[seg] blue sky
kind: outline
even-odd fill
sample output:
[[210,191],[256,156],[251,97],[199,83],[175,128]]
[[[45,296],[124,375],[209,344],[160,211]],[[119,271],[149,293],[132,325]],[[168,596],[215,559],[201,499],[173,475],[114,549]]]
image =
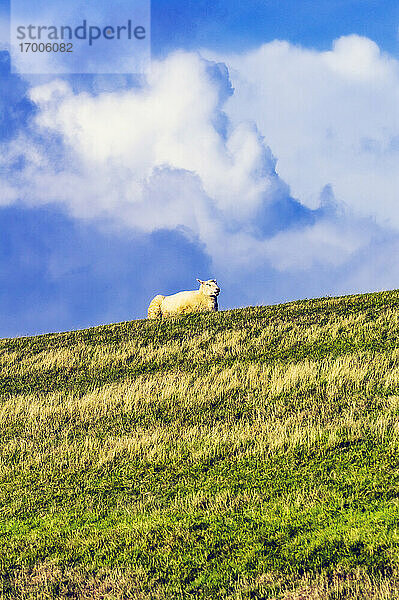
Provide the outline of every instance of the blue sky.
[[397,206],[399,143],[399,7],[396,2],[360,0],[354,1],[195,1],[159,0],[152,2],[152,72],[147,78],[125,75],[30,76],[10,73],[6,36],[9,5],[0,3],[0,146],[0,336],[28,335],[145,317],[147,304],[155,294],[194,288],[196,278],[217,278],[222,288],[220,303],[222,308],[399,287],[399,269],[391,259],[399,249],[399,210]]
[[371,38],[386,51],[398,54],[398,39],[399,5],[392,0],[288,0],[217,0],[213,2],[206,0],[190,0],[183,2],[176,0],[154,0],[152,4],[152,13],[153,49],[156,54],[162,54],[174,48],[179,47],[194,49],[204,47],[225,51],[238,51],[256,46],[274,39],[284,39],[293,43],[321,49],[329,49],[332,40],[343,35],[354,33]]
[[[333,39],[343,35],[354,33],[371,38],[383,49],[398,56],[398,39],[399,5],[393,0],[295,0],[216,0],[212,2],[207,0],[152,0],[152,51],[157,57],[177,48],[196,49],[204,47],[227,51],[237,51],[253,47],[275,39],[284,39],[293,43],[321,49],[328,49]],[[10,0],[2,0],[0,4],[0,16],[3,22],[7,22],[10,9]],[[95,2],[99,10],[103,7],[109,7],[109,3],[99,0]],[[7,24],[3,31],[3,39],[7,32]]]

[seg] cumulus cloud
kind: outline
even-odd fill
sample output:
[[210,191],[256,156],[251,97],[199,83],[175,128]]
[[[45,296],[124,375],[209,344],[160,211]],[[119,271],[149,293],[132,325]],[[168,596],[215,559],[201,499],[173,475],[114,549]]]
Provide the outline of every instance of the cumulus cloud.
[[[57,201],[64,204],[75,217],[84,218],[109,217],[146,232],[161,228],[180,228],[204,242],[208,251],[218,265],[232,260],[238,265],[267,259],[268,245],[258,237],[267,237],[267,225],[259,233],[259,217],[281,201],[299,206],[290,196],[288,187],[275,172],[276,161],[254,122],[244,119],[232,126],[222,109],[225,101],[233,93],[225,64],[204,61],[197,54],[177,52],[161,63],[156,63],[146,85],[141,88],[94,95],[84,92],[76,94],[65,80],[56,80],[30,89],[30,98],[37,108],[30,131],[22,133],[11,144],[3,160],[10,167],[23,157],[23,168],[8,174],[15,184],[9,192],[9,202],[13,199],[16,189],[20,198],[31,205]],[[227,249],[224,240],[235,247]],[[309,217],[312,213],[302,208]]]
[[[286,42],[273,42],[241,55],[202,58],[197,53],[177,52],[155,64],[144,85],[91,93],[74,89],[68,81],[57,79],[29,88],[29,100],[36,109],[27,126],[3,145],[1,165],[7,184],[2,191],[2,204],[19,201],[31,206],[58,202],[75,219],[98,222],[147,235],[159,230],[177,231],[194,246],[199,244],[212,261],[213,275],[221,273],[233,300],[236,283],[244,273],[248,285],[239,298],[243,304],[286,299],[292,296],[355,291],[350,269],[359,268],[359,260],[381,239],[383,228],[389,226],[390,245],[395,248],[399,214],[396,206],[397,172],[394,166],[399,145],[397,103],[399,91],[397,61],[380,53],[373,41],[353,35],[336,41],[331,51],[318,52],[292,46]],[[369,290],[374,288],[374,269],[368,271]],[[399,273],[392,270],[392,287],[397,286]]]
[[290,186],[293,195],[310,208],[318,205],[320,192],[327,183],[332,185],[336,196],[359,214],[375,216],[379,223],[399,226],[398,190],[399,186],[399,172],[396,167],[399,155],[399,62],[381,51],[372,40],[356,35],[338,38],[329,51],[321,52],[295,46],[284,41],[274,41],[249,52],[225,57],[236,93],[226,103],[225,109],[232,122],[236,123],[251,115],[278,159],[278,173]]
[[[255,126],[241,122],[225,137],[216,123],[221,120],[220,97],[229,92],[227,73],[222,80],[218,71],[225,68],[210,64],[191,54],[177,53],[162,63],[156,64],[146,86],[142,89],[110,94],[105,93],[94,97],[87,94],[74,94],[64,81],[55,81],[31,90],[30,97],[39,109],[35,125],[41,130],[60,134],[81,169],[85,168],[87,173],[95,171],[100,164],[114,180],[123,179],[125,187],[117,194],[133,206],[142,202],[145,184],[156,170],[164,167],[192,173],[199,177],[204,193],[214,200],[216,208],[224,211],[226,218],[240,220],[249,218],[265,196],[271,191],[276,178],[270,152],[263,144]],[[112,196],[107,193],[106,203],[113,203]]]

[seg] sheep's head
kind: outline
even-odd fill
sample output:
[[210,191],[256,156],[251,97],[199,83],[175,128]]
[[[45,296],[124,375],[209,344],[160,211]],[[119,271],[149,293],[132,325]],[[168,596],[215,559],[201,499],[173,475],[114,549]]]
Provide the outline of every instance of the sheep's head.
[[211,279],[212,280],[203,281],[197,278],[197,280],[200,284],[200,290],[206,295],[211,296],[215,296],[219,295],[220,291],[220,289],[216,281],[217,280]]

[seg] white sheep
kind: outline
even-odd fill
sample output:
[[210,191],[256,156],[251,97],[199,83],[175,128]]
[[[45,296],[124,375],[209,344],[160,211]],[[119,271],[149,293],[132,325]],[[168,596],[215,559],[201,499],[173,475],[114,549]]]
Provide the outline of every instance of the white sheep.
[[199,290],[189,291],[183,291],[169,296],[157,295],[151,302],[148,308],[148,318],[153,319],[195,312],[200,312],[207,311],[214,312],[218,310],[217,296],[221,291],[215,279],[204,281],[197,279],[200,284]]

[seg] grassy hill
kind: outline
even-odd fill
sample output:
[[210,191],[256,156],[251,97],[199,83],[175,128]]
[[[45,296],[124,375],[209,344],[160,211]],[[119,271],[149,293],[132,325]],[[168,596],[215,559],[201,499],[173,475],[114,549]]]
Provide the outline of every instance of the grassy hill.
[[314,300],[183,317],[163,322],[135,321],[79,331],[0,341],[0,598],[175,599],[283,599],[399,598],[399,291],[381,293]]

